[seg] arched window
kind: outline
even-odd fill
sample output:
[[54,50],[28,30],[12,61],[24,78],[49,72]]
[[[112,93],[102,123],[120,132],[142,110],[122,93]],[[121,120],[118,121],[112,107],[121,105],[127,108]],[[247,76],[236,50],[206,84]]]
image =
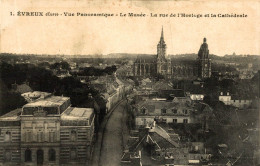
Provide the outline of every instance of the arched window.
[[49,149],[49,161],[55,161],[56,159],[56,151],[53,149]]
[[72,130],[71,133],[71,141],[76,141],[77,132],[74,130]]
[[11,140],[11,132],[7,131],[6,130],[5,137],[4,138],[5,142],[10,142]]
[[5,161],[11,161],[12,154],[10,150],[6,150],[5,152],[5,156],[3,157],[5,157]]
[[25,162],[29,162],[32,161],[31,149],[30,151],[30,149],[26,149],[25,152]]
[[77,157],[77,153],[75,148],[71,148],[70,153],[71,160],[75,160]]

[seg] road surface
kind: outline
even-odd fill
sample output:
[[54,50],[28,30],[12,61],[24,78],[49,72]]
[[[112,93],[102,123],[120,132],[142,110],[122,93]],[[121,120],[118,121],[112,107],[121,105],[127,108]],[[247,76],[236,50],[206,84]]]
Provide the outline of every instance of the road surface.
[[101,153],[99,163],[99,165],[104,166],[120,166],[120,162],[123,151],[123,145],[122,138],[123,140],[122,132],[125,124],[123,119],[124,117],[124,112],[126,108],[126,101],[124,101],[118,105],[113,112],[108,120],[104,131],[103,140],[101,148]]
[[101,127],[98,135],[98,139],[96,143],[94,153],[92,164],[94,166],[120,166],[120,162],[123,151],[123,147],[126,143],[127,137],[128,137],[128,133],[126,123],[127,114],[126,111],[127,106],[126,108],[127,103],[125,99],[114,108],[113,108],[111,113],[107,115],[100,127]]

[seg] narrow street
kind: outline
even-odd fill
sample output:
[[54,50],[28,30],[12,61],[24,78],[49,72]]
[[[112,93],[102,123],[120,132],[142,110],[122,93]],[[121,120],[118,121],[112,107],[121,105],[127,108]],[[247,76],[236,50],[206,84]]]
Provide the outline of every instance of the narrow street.
[[93,160],[92,165],[109,166],[120,166],[120,162],[123,150],[123,147],[126,142],[123,142],[123,138],[126,138],[128,133],[128,132],[124,131],[127,130],[126,121],[126,107],[127,103],[126,100],[124,100],[112,110],[111,115],[107,117],[107,122],[104,122],[103,127],[103,133],[98,136],[97,144],[94,151],[93,155]]

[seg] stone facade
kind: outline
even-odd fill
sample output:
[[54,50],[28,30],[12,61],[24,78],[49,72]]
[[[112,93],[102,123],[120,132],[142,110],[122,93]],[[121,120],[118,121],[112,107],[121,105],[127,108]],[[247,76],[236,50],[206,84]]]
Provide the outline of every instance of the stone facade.
[[74,164],[79,165],[85,165],[88,163],[91,156],[92,146],[94,131],[94,121],[95,117],[93,108],[77,108],[71,107],[70,100],[68,97],[50,96],[49,97],[26,104],[23,108],[12,111],[0,117],[1,132],[0,139],[0,165],[70,165]]
[[154,120],[163,122],[168,123],[192,123],[192,121],[190,115],[193,110],[193,108],[191,102],[189,98],[185,98],[183,102],[179,100],[176,99],[171,102],[167,101],[150,100],[142,101],[136,106],[135,110],[136,114],[135,121],[137,127],[140,127],[152,124]]
[[198,53],[198,76],[201,78],[207,78],[211,77],[211,59],[209,59],[209,53],[208,44],[206,42],[206,38],[203,39],[203,44],[202,44]]
[[198,77],[202,78],[206,78],[211,77],[211,61],[209,58],[209,53],[208,46],[206,42],[206,39],[204,37],[204,43],[202,44],[198,54],[198,57],[196,61],[190,60],[180,61],[171,59],[167,56],[166,49],[167,51],[167,46],[164,40],[163,30],[162,29],[160,40],[157,46],[157,54],[155,57],[154,55],[150,56],[138,56],[134,64],[133,69],[134,76],[148,77],[161,75],[165,78],[184,79],[195,79]]
[[221,101],[226,105],[230,105],[236,107],[240,109],[246,109],[250,107],[253,101],[252,99],[249,99],[245,97],[246,98],[241,97],[237,97],[233,96],[233,97],[228,93],[230,92],[225,93],[225,95],[222,91],[221,94],[219,96],[219,101]]

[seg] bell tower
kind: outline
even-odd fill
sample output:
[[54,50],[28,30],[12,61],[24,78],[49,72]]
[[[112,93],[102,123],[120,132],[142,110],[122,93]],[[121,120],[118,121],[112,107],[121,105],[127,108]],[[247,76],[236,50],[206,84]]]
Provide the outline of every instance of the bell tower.
[[211,77],[211,59],[209,59],[209,51],[207,41],[205,37],[203,40],[203,44],[202,44],[198,53],[198,77],[204,79],[202,78],[207,78]]
[[167,47],[164,40],[163,27],[162,28],[160,40],[157,46],[157,59],[160,60],[165,59],[166,55],[166,51]]

